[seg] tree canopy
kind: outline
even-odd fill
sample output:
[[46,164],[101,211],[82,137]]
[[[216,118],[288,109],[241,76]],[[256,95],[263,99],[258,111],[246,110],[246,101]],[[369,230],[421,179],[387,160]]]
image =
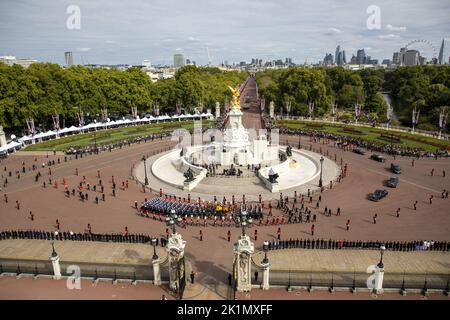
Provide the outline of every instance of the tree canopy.
[[25,69],[17,65],[10,66],[0,63],[0,125],[10,130],[19,130],[26,127],[26,119],[33,118],[36,124],[46,128],[52,128],[52,115],[59,115],[61,126],[77,123],[77,112],[81,109],[87,119],[99,118],[102,109],[106,108],[111,117],[119,117],[131,113],[131,107],[136,107],[139,113],[151,112],[156,102],[160,106],[161,113],[174,113],[178,100],[187,112],[192,112],[193,108],[202,103],[205,108],[212,108],[217,100],[223,105],[224,100],[230,98],[231,94],[227,85],[235,86],[245,80],[247,74],[243,72],[224,72],[217,68],[198,68],[194,66],[187,66],[178,70],[174,78],[152,82],[144,72],[136,68],[130,68],[125,71],[113,70],[104,68],[92,69],[81,66],[74,66],[67,68],[61,68],[58,64],[42,63],[36,63]]
[[444,106],[450,106],[450,66],[417,66],[415,67],[400,67],[392,71],[386,71],[382,69],[367,69],[359,71],[347,70],[341,67],[331,68],[308,68],[300,67],[259,72],[256,76],[261,96],[270,101],[274,101],[277,111],[286,105],[287,99],[291,100],[291,115],[308,116],[307,102],[315,101],[315,116],[322,116],[331,112],[332,101],[336,102],[340,110],[349,113],[350,117],[356,102],[361,105],[363,113],[370,113],[372,117],[384,123],[387,119],[386,112],[387,106],[382,95],[383,90],[389,92],[391,97],[395,113],[402,124],[406,126],[411,126],[411,112],[414,106],[421,110],[418,127],[436,131],[439,119],[439,110]]

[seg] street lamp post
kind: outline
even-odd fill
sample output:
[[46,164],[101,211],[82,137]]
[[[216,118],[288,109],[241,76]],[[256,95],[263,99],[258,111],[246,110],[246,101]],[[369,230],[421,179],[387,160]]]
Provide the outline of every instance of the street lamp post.
[[252,219],[247,216],[247,212],[246,211],[242,211],[240,215],[242,231],[242,236],[245,236],[245,228],[247,225],[247,223],[251,224],[252,223]]
[[323,170],[323,163],[324,159],[323,156],[321,156],[320,161],[321,167],[320,176],[319,183],[319,187],[322,188],[323,184],[322,178]]
[[383,260],[383,256],[384,252],[386,249],[385,245],[383,243],[380,247],[380,260],[377,266],[378,266],[379,269],[384,268]]
[[269,244],[269,242],[268,241],[264,241],[263,245],[264,257],[261,263],[264,265],[267,265],[269,262],[267,255]]
[[299,135],[298,148],[299,149],[301,149],[301,135]]
[[146,167],[146,157],[144,156],[143,155],[142,159],[144,163],[144,168],[145,180],[144,184],[145,182],[145,185],[148,185],[148,179]]
[[159,259],[159,258],[156,252],[156,244],[157,240],[156,238],[152,238],[151,241],[151,243],[153,247],[154,251],[153,255],[152,260],[156,260]]
[[166,224],[170,227],[172,228],[172,233],[175,234],[176,234],[176,228],[175,226],[176,222],[180,222],[181,220],[176,213],[175,210],[172,209],[169,217],[166,218]]

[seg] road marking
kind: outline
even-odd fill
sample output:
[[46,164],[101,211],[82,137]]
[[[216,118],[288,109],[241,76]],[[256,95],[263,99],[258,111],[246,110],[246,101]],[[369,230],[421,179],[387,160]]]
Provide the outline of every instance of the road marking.
[[[417,187],[422,189],[427,190],[434,192],[438,194],[441,194],[441,191],[436,190],[431,188],[426,187],[404,179],[403,178],[399,178],[399,181],[401,181]],[[390,177],[393,176],[388,174],[382,173],[380,172],[372,169],[368,169],[366,170],[371,171],[378,174],[382,175],[386,177]]]

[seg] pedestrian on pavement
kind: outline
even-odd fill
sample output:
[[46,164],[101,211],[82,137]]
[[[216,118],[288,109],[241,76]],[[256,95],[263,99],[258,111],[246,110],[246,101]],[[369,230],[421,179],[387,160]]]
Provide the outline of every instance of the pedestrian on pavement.
[[346,223],[346,231],[349,231],[350,221],[350,219],[348,219]]
[[17,210],[20,210],[20,204],[18,200],[16,200],[16,206]]
[[373,217],[373,224],[376,224],[377,220],[377,213],[375,213],[375,215]]
[[254,234],[254,240],[257,241],[257,229],[255,229]]
[[432,194],[429,199],[429,203],[431,206],[432,202],[432,201],[434,197]]
[[417,200],[415,201],[413,207],[414,205],[414,210],[417,210],[417,206],[418,202]]
[[311,235],[314,236],[315,226],[316,225],[312,224],[311,229]]
[[195,274],[193,270],[192,270],[190,274],[191,283],[194,284]]
[[199,232],[199,237],[200,241],[203,241],[203,233],[201,229]]
[[34,221],[34,215],[31,210],[29,213],[31,221]]
[[430,173],[431,176],[434,176],[434,168],[433,168]]
[[400,214],[400,208],[398,208],[396,212],[396,217],[399,218]]
[[255,282],[257,282],[259,273],[257,272],[259,271],[255,271],[254,274]]
[[446,174],[445,170],[442,171],[442,175],[445,179]]
[[229,243],[230,241],[231,236],[231,232],[229,229],[227,233],[227,239]]

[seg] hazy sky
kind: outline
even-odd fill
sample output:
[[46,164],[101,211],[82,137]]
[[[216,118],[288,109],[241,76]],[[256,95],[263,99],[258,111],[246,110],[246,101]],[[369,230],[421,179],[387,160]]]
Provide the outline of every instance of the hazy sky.
[[[279,58],[292,57],[294,62],[302,63],[306,60],[314,62],[322,59],[327,51],[334,54],[336,45],[340,44],[346,51],[347,60],[360,48],[365,48],[368,54],[377,59],[392,58],[392,53],[413,40],[426,40],[431,42],[438,52],[442,38],[450,39],[450,0],[334,0],[279,0],[124,0],[120,1],[106,0],[0,0],[0,55],[14,55],[19,58],[30,58],[64,64],[64,51],[73,51],[75,63],[97,63],[114,64],[119,63],[138,64],[147,58],[154,64],[172,64],[175,51],[183,51],[188,58],[204,65],[208,62],[207,46],[214,64],[227,60],[231,63],[256,57],[268,60]],[[380,7],[381,30],[369,30],[366,26],[367,15],[366,10],[370,4]],[[69,16],[66,11],[69,5],[77,5],[81,11],[81,28],[74,30],[67,29],[66,22]],[[415,45],[417,49],[432,55],[432,50],[425,45]],[[450,40],[446,50],[448,60]]]

